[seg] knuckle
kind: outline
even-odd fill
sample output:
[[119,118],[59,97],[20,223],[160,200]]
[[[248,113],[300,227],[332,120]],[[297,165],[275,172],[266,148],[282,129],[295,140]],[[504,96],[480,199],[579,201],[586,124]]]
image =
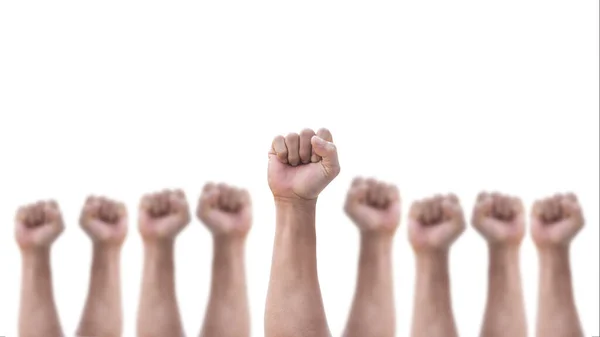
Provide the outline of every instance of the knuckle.
[[285,138],[285,140],[289,142],[290,141],[294,141],[298,140],[299,136],[297,133],[288,133]]
[[308,136],[312,137],[315,133],[313,129],[308,128],[304,128],[301,132],[300,134],[305,137]]

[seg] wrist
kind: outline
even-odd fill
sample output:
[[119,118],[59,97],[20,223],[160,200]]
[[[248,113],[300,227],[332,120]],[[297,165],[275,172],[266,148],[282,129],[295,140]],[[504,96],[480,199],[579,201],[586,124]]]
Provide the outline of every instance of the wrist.
[[148,253],[157,252],[172,251],[174,248],[174,240],[154,240],[156,239],[150,240],[144,239],[143,242],[144,250]]
[[547,265],[553,265],[557,263],[568,263],[570,257],[568,246],[564,246],[558,247],[538,247],[538,253],[540,261],[542,266]]
[[570,246],[569,244],[566,244],[562,245],[538,245],[537,247],[538,253],[539,255],[550,256],[564,255],[568,255]]
[[93,248],[93,256],[95,257],[110,258],[118,258],[120,255],[121,249],[121,245],[110,245],[98,243],[94,243]]
[[419,259],[431,260],[442,259],[447,259],[449,254],[449,247],[417,247],[413,244],[413,250],[416,258]]
[[22,258],[24,262],[42,260],[48,259],[49,261],[50,255],[50,248],[49,246],[47,247],[40,247],[21,249],[21,252]]
[[425,280],[435,280],[435,282],[443,282],[447,281],[449,272],[449,255],[447,251],[430,251],[426,252],[422,252],[416,255],[416,269],[417,277],[422,278]]
[[520,250],[520,245],[504,245],[492,244],[488,244],[488,249],[490,256],[494,256],[506,258],[518,258]]
[[274,196],[274,201],[277,208],[289,209],[302,210],[308,210],[316,208],[317,199],[305,199],[298,197],[288,197]]
[[449,254],[448,250],[424,250],[418,252],[415,254],[417,265],[428,266],[441,263],[446,263],[449,259]]
[[316,204],[316,200],[291,199],[289,198],[275,198],[276,212],[276,227],[283,232],[275,231],[281,233],[285,232],[289,234],[294,233],[292,236],[297,238],[297,237],[306,235],[312,238],[315,234]]
[[246,236],[241,236],[219,235],[213,235],[213,244],[216,250],[217,249],[237,250],[244,247],[246,240]]
[[387,252],[391,251],[392,247],[393,240],[393,236],[388,233],[363,232],[362,232],[361,233],[360,238],[361,248],[366,249],[375,250],[383,252]]

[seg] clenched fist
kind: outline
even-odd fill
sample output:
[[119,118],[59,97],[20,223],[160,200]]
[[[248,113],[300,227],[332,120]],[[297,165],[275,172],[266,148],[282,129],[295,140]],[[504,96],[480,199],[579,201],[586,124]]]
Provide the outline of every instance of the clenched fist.
[[190,212],[186,197],[182,190],[164,190],[162,192],[146,195],[141,200],[139,212],[139,229],[142,236],[145,240],[171,240],[175,238],[180,231],[188,225],[191,219]]
[[245,237],[251,227],[252,219],[251,199],[249,193],[245,190],[240,189],[221,184],[216,185],[209,183],[204,186],[202,194],[199,200],[196,214],[199,220],[203,222],[213,234],[215,236],[228,236]]
[[485,193],[483,192],[479,194],[476,205],[473,212],[472,221],[474,228],[485,237],[490,245],[519,245],[523,238],[524,234],[524,207],[522,202],[519,198],[503,195],[496,193]]
[[558,194],[553,197],[535,202],[532,210],[531,229],[533,239],[538,247],[555,247],[568,246],[574,236],[580,231],[584,224],[584,220],[583,213],[576,196],[573,194]]
[[22,250],[28,250],[49,249],[51,245],[64,230],[64,225],[61,213],[56,202],[52,200],[50,201],[42,201],[19,208],[16,215],[15,224],[15,233],[17,242]]
[[321,129],[315,134],[314,130],[306,129],[299,134],[292,133],[284,137],[279,135],[273,140],[272,147],[269,153],[268,182],[274,197],[279,198],[313,200],[317,198],[319,194],[340,172],[340,166],[338,160],[337,150],[330,132],[326,129]]
[[127,233],[127,214],[125,204],[102,197],[90,196],[87,199],[81,213],[80,220],[80,225],[84,231],[88,234],[94,243],[99,245],[120,246],[123,242]]
[[393,234],[398,226],[400,218],[400,196],[397,187],[370,179],[355,178],[348,192],[344,209],[346,213],[355,223],[363,233],[372,232]]
[[409,238],[415,251],[446,251],[449,247],[462,233],[465,228],[465,220],[463,212],[458,199],[455,195],[451,194],[444,196],[438,195],[434,197],[416,202],[411,206],[409,220]]

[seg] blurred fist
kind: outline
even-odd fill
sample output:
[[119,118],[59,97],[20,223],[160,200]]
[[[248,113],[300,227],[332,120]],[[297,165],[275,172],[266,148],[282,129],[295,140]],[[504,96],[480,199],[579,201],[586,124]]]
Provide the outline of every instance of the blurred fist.
[[580,231],[584,224],[584,219],[582,211],[576,196],[573,194],[558,194],[553,197],[535,202],[532,211],[531,229],[533,239],[538,247],[555,246],[567,246],[575,235]]
[[400,220],[400,197],[399,192],[396,186],[387,184],[370,179],[355,178],[348,192],[344,209],[347,215],[352,219],[362,232],[377,232],[394,234]]
[[197,216],[208,228],[215,236],[234,236],[245,237],[251,227],[252,219],[251,199],[249,193],[245,190],[232,187],[222,184],[217,185],[209,183],[204,186],[203,191],[198,203],[197,212]]
[[305,129],[300,134],[292,133],[284,137],[279,135],[273,140],[272,147],[269,153],[268,180],[272,192],[275,197],[305,199],[305,200],[316,199],[321,191],[340,173],[340,167],[336,147],[333,143],[332,134],[326,129],[321,129],[315,134],[313,130]]
[[519,198],[503,195],[496,193],[485,193],[483,192],[479,194],[473,213],[472,220],[474,228],[485,237],[489,244],[494,245],[518,245],[522,241],[524,234],[524,207],[522,202]]
[[56,239],[64,231],[64,223],[58,206],[56,202],[52,200],[50,201],[42,201],[19,208],[16,215],[15,224],[15,233],[17,242],[22,250],[39,249],[48,249]]
[[147,240],[169,240],[174,239],[181,230],[188,225],[191,219],[189,207],[183,190],[164,190],[162,192],[146,195],[141,199],[139,214],[139,229],[143,238]]
[[413,203],[410,210],[409,223],[409,238],[415,251],[444,251],[448,250],[451,244],[461,235],[465,228],[465,220],[463,212],[458,199],[455,195],[451,194],[444,196],[440,195]]
[[120,246],[123,242],[127,233],[127,214],[125,205],[121,203],[102,197],[89,196],[87,199],[81,213],[80,220],[80,225],[84,231],[88,234],[94,243],[104,245],[113,245]]

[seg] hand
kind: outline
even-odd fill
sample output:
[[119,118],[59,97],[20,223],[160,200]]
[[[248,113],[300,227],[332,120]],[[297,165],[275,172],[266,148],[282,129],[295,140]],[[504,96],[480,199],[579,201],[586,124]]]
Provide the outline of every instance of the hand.
[[538,247],[567,247],[571,241],[584,225],[584,220],[583,213],[576,196],[573,194],[558,194],[553,197],[535,202],[532,211],[531,227],[532,235],[534,241]]
[[252,219],[251,199],[249,193],[245,190],[234,188],[221,183],[217,185],[210,183],[205,185],[201,196],[199,200],[196,214],[199,220],[205,224],[215,237],[219,236],[236,237],[245,237],[251,227]]
[[164,190],[164,191],[144,196],[141,201],[139,213],[139,229],[142,236],[145,240],[150,241],[156,240],[161,241],[165,240],[169,241],[174,239],[189,223],[191,218],[188,204],[184,192],[180,190]]
[[418,252],[423,251],[436,251],[443,252],[447,251],[452,243],[464,232],[465,226],[465,220],[463,212],[458,199],[455,195],[451,194],[444,196],[438,195],[432,198],[416,202],[411,207],[409,221],[409,238],[414,250]]
[[273,140],[272,148],[269,154],[268,177],[269,186],[275,198],[315,200],[319,194],[340,172],[336,146],[334,145],[331,133],[326,129],[320,129],[315,136],[314,130],[306,129],[299,134],[294,133],[288,134],[285,138],[279,135]]
[[16,215],[15,226],[15,234],[17,242],[23,251],[32,250],[47,250],[56,239],[64,231],[64,224],[57,202],[53,201],[42,201],[19,208]]
[[485,237],[489,244],[493,246],[518,246],[522,241],[524,234],[524,207],[522,201],[518,198],[508,196],[495,193],[490,194],[483,192],[479,194],[476,205],[473,212],[472,221],[474,228]]
[[370,179],[355,178],[348,192],[344,209],[346,213],[355,223],[362,233],[386,233],[393,234],[398,226],[400,219],[400,197],[399,192],[396,186],[390,185]]
[[96,244],[104,246],[121,246],[127,234],[127,213],[125,204],[101,197],[90,196],[87,199],[81,213],[80,220],[80,225],[92,240]]

